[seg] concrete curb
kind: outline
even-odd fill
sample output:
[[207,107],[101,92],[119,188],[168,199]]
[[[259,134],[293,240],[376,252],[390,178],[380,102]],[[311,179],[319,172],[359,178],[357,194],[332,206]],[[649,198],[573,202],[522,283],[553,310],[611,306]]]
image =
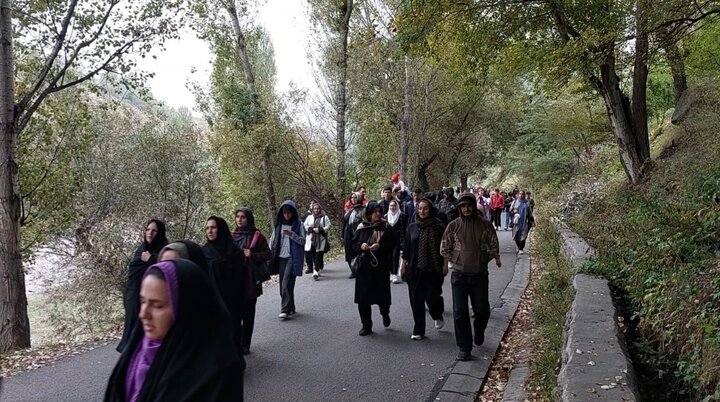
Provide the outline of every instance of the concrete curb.
[[563,251],[575,274],[573,281],[575,297],[567,317],[561,370],[558,377],[558,392],[561,401],[638,401],[638,396],[634,382],[632,367],[625,348],[624,336],[615,322],[616,310],[613,304],[607,280],[577,273],[581,266],[595,257],[595,251],[581,238],[560,221],[554,221],[555,226],[561,236]]
[[442,401],[473,402],[482,386],[485,380],[493,357],[496,353],[507,329],[518,307],[520,298],[528,285],[530,270],[530,254],[518,255],[515,265],[513,277],[500,298],[500,305],[491,309],[491,316],[496,318],[494,323],[490,322],[485,332],[485,341],[482,347],[482,355],[487,357],[478,358],[477,356],[472,360],[465,362],[459,361],[452,367],[442,388],[433,400]]

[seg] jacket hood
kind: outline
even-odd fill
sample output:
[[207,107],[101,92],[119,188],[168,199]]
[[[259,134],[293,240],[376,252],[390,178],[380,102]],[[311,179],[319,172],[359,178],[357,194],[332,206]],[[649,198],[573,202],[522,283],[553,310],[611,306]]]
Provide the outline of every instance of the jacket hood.
[[287,207],[291,209],[292,215],[291,222],[299,219],[299,216],[297,204],[293,200],[289,199],[283,202],[278,210],[276,220],[277,223],[290,223],[284,220],[283,213],[282,214],[283,209]]
[[474,194],[467,192],[462,194],[461,194],[458,200],[457,205],[458,209],[462,204],[469,204],[473,206],[473,210],[477,208],[477,200]]

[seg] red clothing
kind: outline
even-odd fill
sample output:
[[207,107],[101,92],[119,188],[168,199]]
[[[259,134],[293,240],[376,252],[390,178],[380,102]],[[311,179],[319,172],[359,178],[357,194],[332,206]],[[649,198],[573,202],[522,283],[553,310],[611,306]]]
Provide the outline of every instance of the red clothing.
[[497,193],[491,196],[491,209],[500,209],[504,208],[504,197],[500,194]]

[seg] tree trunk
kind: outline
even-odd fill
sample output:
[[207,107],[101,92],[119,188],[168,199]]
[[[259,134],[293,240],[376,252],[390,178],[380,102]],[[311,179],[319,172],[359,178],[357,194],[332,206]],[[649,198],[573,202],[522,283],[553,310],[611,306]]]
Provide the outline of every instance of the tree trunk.
[[[631,120],[633,127],[633,131],[637,146],[637,151],[643,165],[650,161],[650,149],[648,123],[647,100],[648,63],[649,59],[649,41],[647,29],[648,19],[646,14],[649,0],[637,0],[637,9],[636,24],[637,34],[635,46],[635,54],[633,74],[632,100],[631,107]],[[643,166],[641,164],[641,176]]]
[[339,3],[338,40],[337,59],[338,75],[337,90],[335,98],[336,126],[336,139],[335,137],[337,165],[336,169],[337,177],[337,199],[343,200],[345,196],[347,183],[346,172],[346,147],[347,149],[345,134],[346,128],[347,94],[348,43],[350,18],[353,11],[353,0],[344,0]]
[[263,183],[267,204],[270,227],[274,228],[275,224],[276,206],[276,198],[274,189],[274,185],[271,174],[271,152],[269,146],[264,149],[261,165],[263,176]]
[[[244,35],[240,25],[236,7],[234,1],[231,1],[226,4],[226,9],[231,19],[236,42],[235,45],[238,56],[241,62],[245,77],[248,85],[254,93],[260,95],[256,87],[255,77],[253,67],[250,60]],[[276,204],[276,200],[272,175],[272,150],[269,145],[265,145],[262,156],[260,165],[263,184],[268,211],[268,218],[271,228],[275,226]],[[256,102],[261,103],[260,98],[258,95]]]
[[0,0],[0,128],[2,136],[0,146],[0,225],[0,353],[30,346],[30,329],[28,317],[24,274],[21,261],[19,220],[20,214],[20,199],[18,167],[16,159],[17,145],[14,75],[14,67],[11,10],[10,0]]
[[401,176],[407,180],[407,170],[411,133],[414,117],[413,99],[415,90],[415,81],[414,74],[412,70],[412,63],[409,56],[405,56],[405,75],[404,96],[403,115],[401,123],[401,131],[399,155],[399,169]]
[[[634,122],[628,98],[622,91],[620,87],[620,80],[616,73],[615,64],[614,49],[608,49],[600,67],[601,75],[601,90],[610,122],[618,144],[621,163],[631,183],[636,184],[641,181],[643,170],[643,165],[649,161],[649,141],[647,137],[647,129],[644,130],[645,136],[645,141],[638,141],[634,128],[642,122]],[[647,125],[647,115],[645,115],[644,124]],[[638,100],[643,98],[638,95]]]
[[675,103],[677,103],[684,92],[688,88],[687,83],[687,77],[685,71],[684,61],[676,43],[672,42],[668,39],[663,39],[663,48],[665,52],[666,60],[671,69],[673,80]]

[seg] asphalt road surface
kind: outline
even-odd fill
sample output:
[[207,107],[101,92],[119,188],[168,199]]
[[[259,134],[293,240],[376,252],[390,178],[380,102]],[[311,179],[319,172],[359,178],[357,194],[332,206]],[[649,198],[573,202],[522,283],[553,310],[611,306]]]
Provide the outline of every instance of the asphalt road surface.
[[[439,331],[434,329],[432,319],[427,314],[426,340],[410,341],[413,324],[406,284],[392,284],[391,326],[384,329],[377,306],[373,306],[374,334],[364,337],[357,336],[361,326],[356,306],[353,302],[354,281],[348,278],[349,271],[344,261],[338,260],[327,264],[320,281],[314,281],[309,274],[297,279],[296,296],[297,315],[283,322],[278,319],[280,300],[277,285],[268,287],[258,301],[255,332],[244,378],[246,401],[429,401],[435,400],[448,374],[456,363],[457,348],[454,337],[450,280],[447,276],[442,292],[445,299],[445,327]],[[59,401],[77,402],[102,400],[108,377],[118,357],[114,343],[76,356],[67,358],[48,366],[5,379],[0,400],[4,402]],[[502,269],[490,262],[490,308],[500,307],[500,296],[512,278],[516,260],[515,247],[509,231],[498,231],[501,248]],[[472,352],[479,359],[492,359],[483,345]],[[501,327],[491,313],[489,328]]]

